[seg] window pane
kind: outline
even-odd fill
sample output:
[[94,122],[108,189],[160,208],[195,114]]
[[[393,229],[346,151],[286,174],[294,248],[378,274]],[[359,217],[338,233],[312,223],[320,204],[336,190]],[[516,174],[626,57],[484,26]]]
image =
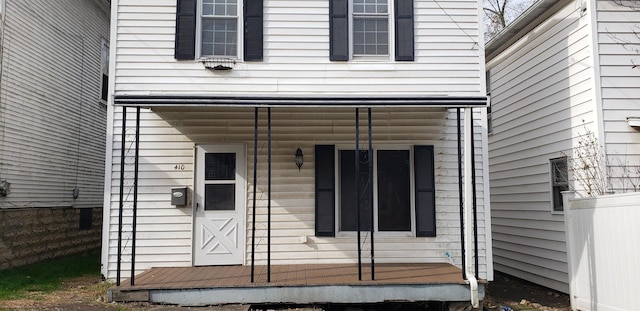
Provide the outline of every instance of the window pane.
[[359,13],[376,14],[376,13],[381,14],[388,12],[388,7],[387,0],[353,0],[353,12],[357,14]]
[[353,29],[354,55],[388,55],[388,25],[386,17],[382,18],[377,17],[371,18],[354,18]]
[[411,225],[410,183],[410,159],[408,150],[380,150],[377,154],[378,158],[377,162],[378,202],[378,227],[379,231],[411,231]]
[[236,157],[235,153],[206,153],[205,158],[205,180],[235,180],[236,170]]
[[206,184],[205,187],[205,210],[235,210],[235,184]]
[[237,0],[202,0],[202,15],[209,16],[213,15],[220,16],[236,16],[237,12]]
[[237,56],[237,24],[235,18],[231,19],[226,18],[224,19],[216,19],[209,18],[203,19],[202,28],[202,55],[231,56]]
[[[340,231],[357,231],[357,226],[356,188],[355,154],[355,150],[341,150],[339,154],[340,176]],[[357,191],[360,196],[360,228],[363,232],[371,230],[371,213],[369,197],[369,162],[367,150],[361,150],[359,160],[360,178],[360,189]]]

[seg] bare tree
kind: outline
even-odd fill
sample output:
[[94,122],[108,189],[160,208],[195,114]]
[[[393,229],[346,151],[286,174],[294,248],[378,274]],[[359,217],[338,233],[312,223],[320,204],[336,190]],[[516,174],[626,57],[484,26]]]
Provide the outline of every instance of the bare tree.
[[[613,39],[616,43],[621,44],[624,49],[634,53],[640,55],[640,26],[636,24],[630,27],[629,36],[625,36],[617,34],[611,32],[607,29],[609,33],[608,36]],[[613,0],[613,3],[623,7],[626,7],[632,10],[636,11],[640,10],[640,0]],[[637,58],[631,58],[631,66],[635,69],[640,67],[640,63]]]
[[485,42],[491,39],[527,9],[535,0],[484,0],[484,10],[485,16],[484,20],[485,28]]

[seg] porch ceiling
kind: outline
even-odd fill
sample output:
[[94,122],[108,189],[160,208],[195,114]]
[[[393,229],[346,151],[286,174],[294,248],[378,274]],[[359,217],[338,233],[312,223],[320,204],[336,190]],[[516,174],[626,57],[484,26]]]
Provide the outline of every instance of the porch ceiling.
[[485,107],[487,103],[487,96],[471,96],[467,97],[455,96],[401,96],[373,97],[364,95],[360,96],[248,96],[244,97],[234,96],[181,95],[115,95],[113,104],[121,106],[142,106],[146,107],[169,106],[228,106],[251,107],[448,107],[452,108],[475,107]]

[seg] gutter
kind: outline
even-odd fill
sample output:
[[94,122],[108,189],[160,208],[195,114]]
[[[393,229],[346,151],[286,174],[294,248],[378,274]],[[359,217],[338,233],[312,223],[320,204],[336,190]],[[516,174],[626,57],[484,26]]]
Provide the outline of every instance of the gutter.
[[465,186],[464,193],[464,230],[465,240],[464,247],[465,265],[464,267],[468,283],[470,287],[471,295],[471,303],[474,309],[479,307],[478,281],[476,277],[473,273],[473,254],[472,250],[473,232],[473,181],[473,168],[472,163],[473,159],[472,144],[473,137],[471,129],[473,125],[473,110],[469,108],[464,110],[464,120],[465,124],[464,139],[464,182]]

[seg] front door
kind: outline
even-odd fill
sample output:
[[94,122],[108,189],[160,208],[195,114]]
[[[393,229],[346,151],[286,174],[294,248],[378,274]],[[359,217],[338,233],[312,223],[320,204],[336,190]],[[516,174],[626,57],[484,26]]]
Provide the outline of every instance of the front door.
[[246,178],[245,147],[241,145],[199,145],[197,149],[196,182],[196,191],[195,198],[196,204],[194,234],[194,266],[242,264],[244,259],[246,194]]

